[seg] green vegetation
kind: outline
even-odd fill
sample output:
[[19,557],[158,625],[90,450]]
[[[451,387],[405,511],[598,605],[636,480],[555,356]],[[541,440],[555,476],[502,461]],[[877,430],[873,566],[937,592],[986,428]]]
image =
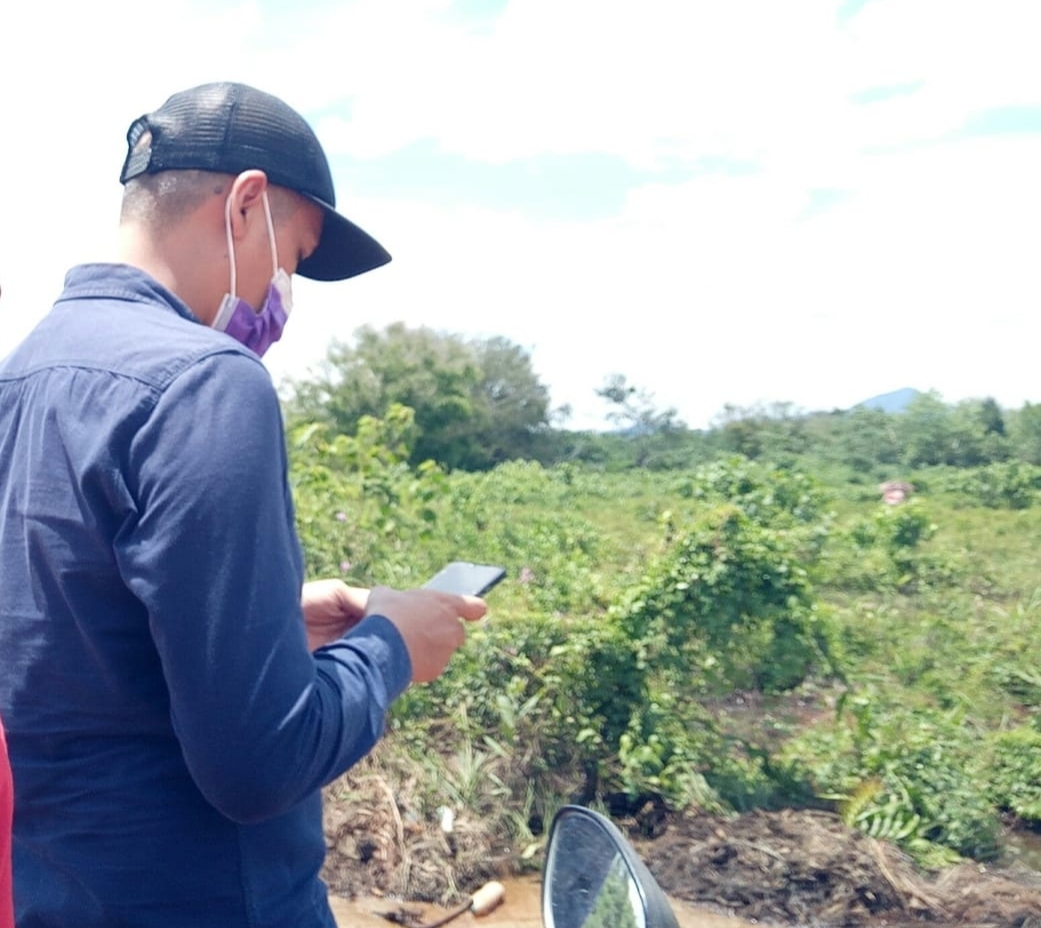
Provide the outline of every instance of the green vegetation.
[[637,914],[631,893],[633,881],[623,860],[618,857],[595,897],[593,909],[582,924],[581,928],[638,928]]
[[[328,418],[305,423],[297,408],[289,437],[298,519],[310,573],[365,584],[418,585],[450,559],[490,560],[507,566],[510,578],[489,596],[492,612],[437,682],[410,690],[395,706],[383,751],[408,778],[426,817],[447,804],[490,821],[519,859],[538,847],[544,825],[564,801],[632,811],[649,802],[719,811],[790,806],[835,809],[849,825],[897,843],[927,866],[998,856],[1006,820],[1041,825],[1041,641],[1035,633],[1041,609],[1035,542],[1041,528],[1035,408],[1006,414],[990,401],[948,407],[926,394],[904,417],[867,410],[799,417],[784,409],[740,417],[734,409],[711,433],[687,433],[667,412],[655,420],[646,397],[616,378],[605,385],[621,414],[649,426],[623,435],[560,439],[564,460],[514,460],[468,472],[416,458],[418,411],[395,404],[342,430]],[[916,487],[908,503],[885,505],[877,484],[894,477]]]
[[333,344],[321,369],[312,379],[290,384],[289,421],[325,423],[341,434],[352,434],[363,416],[383,418],[394,405],[403,405],[414,411],[414,433],[408,456],[414,465],[430,459],[450,467],[479,470],[513,458],[535,456],[549,416],[548,391],[535,377],[528,355],[519,347],[500,337],[475,342],[425,328],[411,329],[397,323],[380,332],[367,327],[358,330],[355,345]]

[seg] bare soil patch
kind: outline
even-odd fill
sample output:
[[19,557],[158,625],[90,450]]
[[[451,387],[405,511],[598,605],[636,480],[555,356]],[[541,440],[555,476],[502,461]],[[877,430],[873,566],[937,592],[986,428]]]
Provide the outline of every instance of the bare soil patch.
[[633,841],[662,888],[672,896],[764,922],[856,928],[860,926],[932,924],[1039,928],[1041,924],[1041,875],[1021,867],[999,870],[968,862],[936,876],[921,872],[895,847],[846,828],[838,817],[827,812],[786,810],[778,812],[755,811],[732,819],[701,815],[671,817],[654,839]]

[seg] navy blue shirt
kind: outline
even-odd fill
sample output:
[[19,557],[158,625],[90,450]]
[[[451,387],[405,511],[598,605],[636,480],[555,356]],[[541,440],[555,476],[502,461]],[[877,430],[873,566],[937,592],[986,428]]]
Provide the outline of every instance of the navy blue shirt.
[[146,274],[124,265],[88,265],[71,270],[58,303],[14,353],[0,363],[0,702],[15,779],[14,890],[18,926],[333,926],[319,872],[324,856],[320,789],[366,753],[381,735],[387,707],[408,685],[412,669],[402,638],[387,618],[371,616],[339,641],[310,654],[299,604],[304,573],[287,476],[286,450],[279,405],[269,374],[253,353],[197,321],[182,302]]

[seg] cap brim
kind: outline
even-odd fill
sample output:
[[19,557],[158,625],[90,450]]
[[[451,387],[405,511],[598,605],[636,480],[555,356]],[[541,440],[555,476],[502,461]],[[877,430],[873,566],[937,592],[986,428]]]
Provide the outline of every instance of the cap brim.
[[337,281],[359,275],[388,263],[392,256],[372,237],[321,200],[307,197],[323,208],[324,220],[320,241],[316,251],[297,266],[296,274],[317,281]]

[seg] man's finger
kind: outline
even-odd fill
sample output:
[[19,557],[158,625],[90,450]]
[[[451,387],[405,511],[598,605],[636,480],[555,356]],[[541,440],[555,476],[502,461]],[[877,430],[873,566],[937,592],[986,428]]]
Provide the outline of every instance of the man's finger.
[[487,605],[484,599],[472,596],[459,596],[461,604],[459,613],[460,617],[468,621],[475,621],[484,617],[487,612]]

